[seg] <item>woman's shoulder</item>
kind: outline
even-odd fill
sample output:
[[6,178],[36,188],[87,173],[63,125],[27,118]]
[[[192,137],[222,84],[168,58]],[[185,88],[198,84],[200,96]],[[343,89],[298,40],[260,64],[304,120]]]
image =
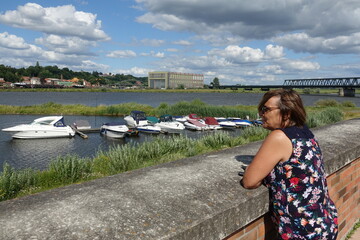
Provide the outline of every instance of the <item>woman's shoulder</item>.
[[283,131],[286,136],[291,139],[302,138],[311,139],[309,138],[314,138],[314,136],[310,129],[305,125],[301,126],[292,126],[280,129],[279,130]]

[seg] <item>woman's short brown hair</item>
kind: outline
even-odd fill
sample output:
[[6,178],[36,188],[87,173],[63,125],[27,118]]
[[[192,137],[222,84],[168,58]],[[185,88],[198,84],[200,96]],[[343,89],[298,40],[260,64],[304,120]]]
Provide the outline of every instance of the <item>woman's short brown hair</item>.
[[291,89],[277,89],[266,92],[263,97],[258,106],[258,110],[260,113],[261,109],[270,98],[276,96],[280,97],[278,105],[280,112],[283,117],[283,124],[288,116],[290,121],[290,125],[301,126],[305,125],[306,119],[306,112],[304,108],[302,100],[299,94],[295,91]]

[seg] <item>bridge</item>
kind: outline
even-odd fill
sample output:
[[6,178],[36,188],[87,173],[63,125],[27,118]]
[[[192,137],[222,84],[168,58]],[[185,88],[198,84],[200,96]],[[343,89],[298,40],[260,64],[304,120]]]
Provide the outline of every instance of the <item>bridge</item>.
[[325,78],[303,79],[295,79],[285,80],[282,85],[225,85],[218,87],[221,89],[229,88],[235,90],[241,88],[246,89],[244,90],[260,89],[264,91],[268,91],[272,88],[339,88],[339,95],[343,96],[347,96],[354,97],[356,88],[360,88],[360,77],[348,77],[344,78]]

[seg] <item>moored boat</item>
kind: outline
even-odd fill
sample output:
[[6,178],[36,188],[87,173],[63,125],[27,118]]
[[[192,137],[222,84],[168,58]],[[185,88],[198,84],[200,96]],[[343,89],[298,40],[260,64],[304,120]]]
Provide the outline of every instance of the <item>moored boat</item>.
[[149,122],[146,116],[145,112],[141,111],[131,111],[130,115],[125,117],[124,119],[129,127],[132,128],[136,128],[134,127],[148,125],[149,123]]
[[184,124],[185,128],[190,130],[201,131],[208,130],[209,128],[206,124],[202,123],[198,120],[194,119],[188,119]]
[[215,130],[222,129],[222,128],[217,120],[213,117],[206,117],[203,119],[204,123],[205,124],[206,124],[210,130]]
[[46,116],[48,117],[43,117],[35,119],[32,123],[28,124],[23,124],[7,128],[2,129],[2,131],[11,134],[13,138],[22,139],[33,139],[50,138],[71,137],[75,137],[75,130],[69,126],[65,124],[63,116]]
[[231,120],[236,124],[237,127],[244,127],[253,126],[253,122],[250,122],[252,121],[245,119],[235,118]]
[[159,126],[151,125],[143,125],[141,126],[137,126],[136,129],[140,132],[149,133],[156,134],[161,133],[161,128]]
[[120,121],[114,122],[106,123],[102,125],[100,129],[100,133],[108,137],[115,138],[124,138],[128,133],[129,129],[126,124],[126,121],[122,120],[118,120]]
[[154,126],[158,126],[160,127],[162,132],[167,133],[178,133],[182,132],[185,128],[184,124],[180,122],[176,121],[174,121],[172,116],[170,115],[164,115],[160,116],[159,122],[154,124]]

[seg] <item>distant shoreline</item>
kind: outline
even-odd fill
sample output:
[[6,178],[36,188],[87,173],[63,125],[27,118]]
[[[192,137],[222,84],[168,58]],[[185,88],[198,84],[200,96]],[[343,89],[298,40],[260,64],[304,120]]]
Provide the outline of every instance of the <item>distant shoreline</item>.
[[[138,93],[145,92],[157,92],[161,93],[165,92],[172,93],[170,92],[179,93],[263,93],[267,92],[259,89],[248,90],[240,89],[235,90],[227,89],[121,89],[102,87],[104,88],[98,87],[100,88],[0,88],[0,92],[140,92]],[[337,94],[339,89],[301,89],[293,88],[301,94],[310,94],[314,95],[325,94]],[[360,94],[360,90],[356,90],[356,94]]]

